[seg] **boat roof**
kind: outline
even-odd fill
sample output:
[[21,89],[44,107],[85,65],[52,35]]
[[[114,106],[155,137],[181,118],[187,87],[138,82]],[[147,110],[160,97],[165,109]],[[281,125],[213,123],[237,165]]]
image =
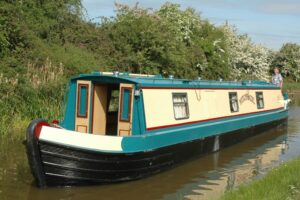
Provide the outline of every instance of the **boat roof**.
[[133,74],[124,72],[120,73],[121,72],[94,72],[89,74],[81,74],[71,79],[74,80],[89,80],[102,82],[109,83],[131,83],[137,85],[138,87],[145,88],[157,87],[164,88],[256,88],[269,89],[267,88],[274,89],[279,89],[279,87],[273,84],[269,83],[265,81],[257,80],[230,81],[217,80],[204,80],[198,79],[194,80],[186,79],[177,79],[171,76],[169,78],[165,78],[160,75],[137,74]]

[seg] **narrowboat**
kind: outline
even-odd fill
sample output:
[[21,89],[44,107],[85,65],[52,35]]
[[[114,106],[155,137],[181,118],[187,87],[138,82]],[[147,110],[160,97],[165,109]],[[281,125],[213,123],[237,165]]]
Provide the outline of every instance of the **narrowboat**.
[[96,72],[89,74],[83,74],[71,79],[68,86],[64,119],[49,121],[42,119],[34,119],[28,127],[26,137],[27,156],[31,170],[38,187],[102,184],[121,182],[139,179],[156,174],[194,157],[219,150],[285,122],[288,116],[288,97],[284,97],[280,88],[275,85],[262,81],[216,81],[176,79],[172,76],[165,78],[159,75],[148,75],[113,72]]

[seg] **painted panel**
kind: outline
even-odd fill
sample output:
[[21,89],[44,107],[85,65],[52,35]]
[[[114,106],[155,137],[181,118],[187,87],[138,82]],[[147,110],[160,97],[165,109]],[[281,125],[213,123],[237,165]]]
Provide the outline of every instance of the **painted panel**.
[[[91,83],[90,81],[78,80],[77,83],[77,87],[76,94],[77,92],[76,99],[76,114],[75,123],[76,131],[86,133],[88,133],[90,129],[90,97],[91,91],[90,93],[91,87]],[[85,86],[87,90],[86,93],[84,90],[84,94],[85,95],[81,96],[82,92],[82,86]],[[80,98],[82,97],[86,97],[84,101]],[[85,115],[80,115],[84,113],[85,110]],[[82,108],[81,107],[81,106],[85,107],[84,109]],[[84,102],[85,104],[81,103]],[[82,128],[85,127],[87,128]]]
[[[257,109],[256,100],[256,90],[250,90],[246,89],[242,90],[206,90],[197,89],[193,90],[173,89],[143,89],[143,94],[146,123],[146,128],[149,129],[162,126],[171,125],[175,125],[179,123],[185,123],[227,116],[231,116],[268,110],[279,108],[284,106],[283,97],[280,90],[257,90],[264,93],[264,108],[260,109]],[[179,92],[186,92],[188,95],[190,115],[189,119],[184,119],[179,122],[175,119],[173,114],[172,93]],[[236,92],[238,97],[239,111],[232,113],[230,109],[229,99],[228,96],[229,92]]]
[[104,135],[106,134],[106,129],[107,115],[106,117],[107,109],[107,86],[103,85],[94,85],[93,95],[92,114],[92,132],[93,134]]
[[77,125],[77,131],[82,133],[86,133],[87,131],[87,126],[81,125]]
[[118,135],[121,136],[127,136],[131,135],[132,129],[132,117],[133,97],[133,85],[131,84],[120,84],[120,89],[119,110],[119,114],[118,131]]

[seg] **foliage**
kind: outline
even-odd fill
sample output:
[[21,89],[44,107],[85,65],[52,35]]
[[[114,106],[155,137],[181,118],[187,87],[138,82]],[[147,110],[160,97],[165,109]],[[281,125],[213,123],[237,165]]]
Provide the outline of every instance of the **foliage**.
[[[150,10],[141,8],[137,5],[131,8],[125,5],[117,5],[117,14],[115,18],[104,19],[102,24],[98,27],[104,32],[108,32],[109,39],[103,40],[100,46],[109,47],[108,51],[103,52],[110,61],[111,65],[115,66],[113,70],[137,72],[140,73],[159,73],[166,76],[171,74],[178,77],[193,78],[200,77],[210,79],[229,78],[229,69],[227,60],[227,54],[222,51],[225,47],[225,39],[223,31],[204,20],[192,9],[181,10],[179,5],[167,3],[157,10]],[[218,40],[218,45],[215,44]]]
[[272,65],[280,68],[282,73],[285,77],[289,77],[292,80],[298,82],[300,81],[300,45],[290,43],[286,43],[288,44],[284,44],[281,48],[280,51],[275,54]]
[[94,71],[126,71],[136,73],[160,74],[164,76],[173,75],[178,78],[227,79],[269,79],[270,66],[280,66],[286,78],[297,81],[299,80],[299,45],[293,44],[285,44],[279,52],[273,52],[264,47],[254,44],[247,35],[239,35],[235,29],[227,25],[217,27],[201,17],[193,8],[182,9],[179,4],[165,3],[158,10],[141,8],[138,4],[132,7],[116,4],[116,17],[102,18],[101,23],[93,23],[87,20],[80,0],[29,0],[23,1],[1,0],[0,5],[0,113],[0,136],[17,127],[21,127],[16,124],[27,124],[32,118],[43,117],[48,119],[55,118],[61,114],[61,102],[64,96],[64,86],[69,78],[76,74]]
[[246,78],[250,79],[269,80],[270,78],[269,73],[270,63],[271,61],[270,56],[270,52],[267,48],[260,45],[254,44],[251,40],[247,35],[238,35],[236,30],[232,27],[226,25],[222,27],[227,36],[230,65],[232,68],[231,73],[231,77],[238,80]]

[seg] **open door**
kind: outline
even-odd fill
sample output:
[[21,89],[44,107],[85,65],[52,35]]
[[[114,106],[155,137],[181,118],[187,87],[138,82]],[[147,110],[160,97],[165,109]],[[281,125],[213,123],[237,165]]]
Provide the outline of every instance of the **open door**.
[[92,132],[93,134],[104,135],[106,134],[107,113],[107,85],[104,85],[94,84],[93,90],[92,111]]
[[131,84],[120,84],[119,99],[119,110],[118,129],[118,135],[121,136],[127,136],[131,135],[132,123],[132,115],[133,95],[133,85]]
[[91,81],[86,81],[81,80],[77,81],[77,91],[76,108],[76,112],[75,127],[76,131],[84,133],[88,133],[89,131],[89,124],[90,108]]

